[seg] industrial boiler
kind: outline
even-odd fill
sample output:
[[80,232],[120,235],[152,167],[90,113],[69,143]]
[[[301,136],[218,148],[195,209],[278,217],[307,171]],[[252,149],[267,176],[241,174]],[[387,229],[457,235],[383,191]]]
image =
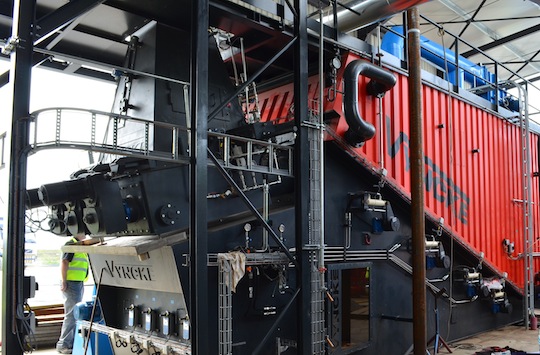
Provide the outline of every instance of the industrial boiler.
[[[74,354],[365,354],[401,354],[413,349],[413,251],[411,207],[411,133],[409,99],[417,93],[423,97],[423,181],[425,217],[424,255],[428,342],[436,351],[447,342],[523,320],[531,310],[526,295],[535,265],[524,251],[538,249],[525,238],[535,230],[530,221],[539,216],[538,183],[532,183],[538,168],[539,130],[525,119],[523,98],[516,83],[501,87],[493,70],[465,60],[446,48],[423,39],[420,54],[423,67],[421,93],[410,92],[405,24],[385,27],[380,22],[424,1],[394,1],[360,10],[365,25],[356,36],[339,34],[332,24],[341,17],[323,16],[323,2],[310,1],[304,6],[281,2],[213,1],[206,25],[199,25],[190,12],[202,9],[188,1],[157,1],[154,7],[142,1],[105,1],[92,8],[80,22],[90,21],[109,8],[138,23],[126,39],[122,62],[108,74],[117,86],[111,112],[69,108],[49,108],[32,113],[28,121],[29,139],[24,155],[51,148],[68,147],[87,150],[97,155],[95,162],[60,181],[23,191],[26,210],[48,208],[47,230],[59,236],[89,235],[82,243],[62,247],[64,252],[87,252],[96,284],[94,301],[82,306],[91,310],[80,314]],[[60,61],[82,60],[35,44],[37,52]],[[81,128],[78,136],[69,134],[62,128],[74,122]],[[302,21],[308,10],[318,15]],[[97,61],[89,61],[88,66],[103,66]],[[531,273],[522,272],[527,262]]]

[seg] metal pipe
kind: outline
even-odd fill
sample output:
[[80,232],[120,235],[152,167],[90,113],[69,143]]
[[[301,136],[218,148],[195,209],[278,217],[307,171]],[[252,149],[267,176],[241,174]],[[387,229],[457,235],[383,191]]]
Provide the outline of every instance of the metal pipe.
[[512,80],[507,80],[517,88],[520,114],[521,146],[522,163],[523,224],[524,252],[523,250],[524,264],[524,303],[526,307],[524,307],[524,327],[528,330],[530,317],[534,317],[534,300],[535,296],[534,287],[534,271],[533,248],[534,240],[532,218],[532,190],[530,140],[528,106],[528,91],[521,85]]
[[[269,185],[264,178],[262,187],[263,197],[262,216],[264,220],[268,222],[269,218],[269,199],[270,201],[269,194]],[[257,252],[265,252],[269,250],[269,236],[267,228],[262,228],[262,244],[260,249],[254,250]]]
[[[353,0],[345,5],[339,4],[344,8],[336,13],[337,21],[337,28],[342,32],[350,32],[374,23],[383,21],[394,15],[411,7],[430,1],[431,0],[388,0],[384,1],[376,0]],[[323,22],[327,25],[332,26],[334,22],[334,17],[329,17]]]
[[352,226],[352,213],[350,212],[346,212],[345,215],[345,229],[346,227],[345,234],[345,240],[344,247],[346,250],[350,248],[351,244]]
[[[324,185],[324,123],[324,45],[324,26],[322,21],[323,15],[322,2],[320,2],[320,7],[319,11],[320,17],[319,55],[319,109],[319,142],[319,167],[320,177],[319,181],[320,203],[320,214],[319,218],[320,224],[320,245],[318,262],[320,271],[325,269],[325,253],[324,249],[325,245],[324,220],[325,213],[324,206],[324,198],[325,194]],[[320,272],[321,289],[325,289],[325,274]]]
[[[379,157],[381,173],[383,173],[385,169],[384,141],[385,137],[383,133],[383,123],[384,119],[383,112],[383,104],[382,97],[378,97],[378,102],[379,112],[378,117],[379,129],[381,130],[381,134],[379,134],[379,142],[378,140],[379,148]],[[377,28],[377,52],[376,56],[378,57],[379,65],[382,66],[382,61],[381,44],[382,40],[381,35],[381,28],[380,24]]]
[[424,169],[422,107],[422,92],[419,18],[417,7],[407,10],[408,31],[407,29],[409,77],[408,84],[409,89],[410,129],[410,153],[411,173],[412,249],[413,283],[413,342],[415,355],[425,355],[427,350],[426,303],[425,262],[425,227],[424,204]]
[[374,136],[376,131],[374,126],[362,118],[359,111],[358,90],[358,76],[363,75],[373,80],[368,83],[367,92],[371,95],[381,97],[396,84],[397,79],[392,73],[373,64],[362,60],[355,60],[347,65],[344,75],[344,113],[349,129],[346,133],[346,137],[349,143],[357,146],[370,139]]

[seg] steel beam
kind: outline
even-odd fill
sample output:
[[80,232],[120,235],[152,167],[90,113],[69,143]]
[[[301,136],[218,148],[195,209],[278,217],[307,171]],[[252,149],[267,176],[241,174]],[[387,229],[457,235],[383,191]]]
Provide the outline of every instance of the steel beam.
[[190,109],[191,113],[190,170],[190,222],[189,239],[190,261],[190,288],[189,301],[190,311],[192,354],[210,354],[208,322],[209,312],[207,254],[208,250],[207,227],[207,150],[208,142],[207,131],[208,109],[208,73],[209,41],[208,37],[209,15],[209,0],[200,0],[192,3],[192,8],[191,55],[191,100]]
[[309,256],[310,252],[306,247],[309,243],[309,218],[308,220],[310,193],[309,164],[309,151],[308,129],[304,122],[308,121],[308,47],[307,24],[307,0],[294,0],[297,15],[294,22],[294,34],[297,39],[294,48],[294,120],[298,135],[296,139],[294,159],[295,193],[295,233],[296,239],[295,243],[298,263],[297,274],[297,288],[301,289],[297,304],[297,339],[298,343],[297,354],[311,355],[312,342],[311,323],[311,288],[310,281],[311,273]]
[[71,1],[54,11],[41,18],[37,22],[37,28],[35,36],[36,41],[35,42],[36,45],[44,40],[53,34],[58,30],[66,26],[73,20],[103,3],[106,0],[78,0],[76,1]]
[[[536,32],[540,31],[540,25],[536,25],[517,32],[508,36],[498,39],[477,48],[483,51],[486,51],[502,45],[504,45],[512,41],[525,36],[536,33]],[[475,50],[471,50],[460,54],[464,57],[467,58],[479,52]]]
[[34,23],[36,0],[14,0],[12,39],[19,39],[15,51],[11,53],[12,91],[13,89],[10,165],[9,180],[8,227],[8,234],[4,239],[3,258],[2,321],[2,353],[13,355],[18,355],[31,350],[25,346],[23,323],[28,321],[24,316],[23,282],[24,274],[25,218],[25,195],[26,189],[27,155],[29,144],[29,114],[33,43],[32,31]]
[[[105,1],[106,0],[79,0],[69,2],[55,11],[43,17],[37,21],[36,30],[34,36],[34,45],[38,44],[52,35],[59,29],[63,28],[76,18],[89,11]],[[7,84],[9,82],[10,74],[10,70],[0,74],[0,88]],[[38,65],[42,61],[39,59],[32,65]]]

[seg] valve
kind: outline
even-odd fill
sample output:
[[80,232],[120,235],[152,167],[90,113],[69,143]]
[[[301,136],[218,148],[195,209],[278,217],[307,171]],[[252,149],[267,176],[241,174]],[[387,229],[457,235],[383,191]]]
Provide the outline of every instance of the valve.
[[503,239],[503,246],[504,250],[509,256],[513,254],[515,249],[515,244],[508,239]]
[[160,314],[161,324],[161,333],[167,336],[172,334],[171,332],[174,328],[175,330],[174,322],[175,318],[171,312],[167,311],[164,312]]
[[136,327],[134,326],[138,325],[137,312],[137,307],[133,304],[130,305],[130,306],[125,309],[128,311],[128,326],[131,327]]
[[153,323],[154,319],[153,314],[154,313],[152,309],[151,308],[147,308],[147,309],[143,311],[144,319],[144,330],[149,332],[153,330]]

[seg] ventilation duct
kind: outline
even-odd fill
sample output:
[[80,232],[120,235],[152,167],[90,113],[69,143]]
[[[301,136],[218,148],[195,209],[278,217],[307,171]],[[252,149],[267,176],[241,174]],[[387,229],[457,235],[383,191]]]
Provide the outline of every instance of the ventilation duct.
[[[342,4],[337,14],[337,28],[342,32],[350,32],[380,21],[384,20],[411,7],[416,6],[431,0],[353,0],[345,4]],[[333,16],[328,16],[324,21],[326,25],[333,26]]]

